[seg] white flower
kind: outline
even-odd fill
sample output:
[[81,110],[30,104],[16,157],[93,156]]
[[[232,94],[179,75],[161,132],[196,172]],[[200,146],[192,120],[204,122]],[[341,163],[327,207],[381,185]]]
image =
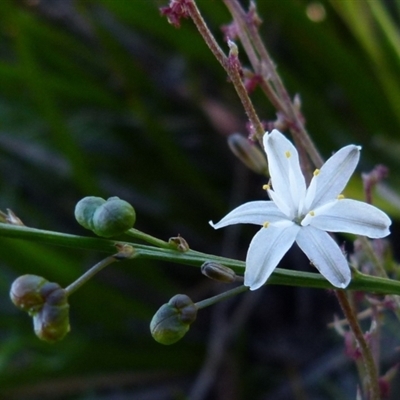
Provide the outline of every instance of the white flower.
[[247,255],[244,284],[254,290],[262,286],[267,280],[279,262],[295,241],[322,275],[335,287],[344,288],[349,284],[351,277],[350,268],[340,248],[327,232],[341,232],[367,236],[371,238],[381,238],[388,235],[391,221],[387,215],[376,207],[363,202],[343,198],[341,194],[358,163],[361,147],[353,145],[345,146],[327,160],[320,170],[316,170],[308,188],[300,168],[297,150],[277,129],[264,135],[264,147],[268,158],[272,187],[265,185],[271,201],[256,201],[245,203],[229,213],[217,224],[209,223],[216,229],[239,223],[249,223],[263,226],[251,240]]

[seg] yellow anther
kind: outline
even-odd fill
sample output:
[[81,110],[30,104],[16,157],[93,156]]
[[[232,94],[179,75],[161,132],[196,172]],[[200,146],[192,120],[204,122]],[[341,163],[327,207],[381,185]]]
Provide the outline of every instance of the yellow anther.
[[263,223],[263,227],[266,228],[268,227],[270,223],[267,221]]
[[315,176],[319,175],[320,171],[320,169],[316,169],[313,173],[314,177]]
[[286,151],[285,154],[286,158],[290,158],[291,156],[291,155],[290,151]]
[[269,184],[265,184],[262,186],[263,190],[267,190],[265,191],[270,190],[270,185]]
[[310,211],[309,214],[311,216],[315,216],[315,212],[314,211]]
[[337,196],[337,199],[340,200],[344,199],[346,197],[342,194],[341,194]]

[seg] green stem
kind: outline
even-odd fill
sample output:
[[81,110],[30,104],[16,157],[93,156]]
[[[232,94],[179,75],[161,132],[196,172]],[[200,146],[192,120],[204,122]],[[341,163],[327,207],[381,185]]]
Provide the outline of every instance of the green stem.
[[65,289],[66,294],[67,292],[67,296],[69,296],[87,282],[96,274],[104,268],[114,262],[119,261],[113,256],[109,256],[96,264],[85,273],[67,287]]
[[212,305],[218,302],[222,301],[239,294],[249,290],[249,288],[245,286],[242,285],[234,288],[225,292],[212,297],[201,301],[196,303],[195,304],[198,309],[201,309]]
[[130,236],[134,237],[136,239],[142,240],[155,246],[161,248],[168,249],[172,249],[173,247],[167,242],[154,237],[148,234],[142,232],[134,228],[132,228],[126,232],[125,233]]
[[107,257],[96,264],[85,273],[67,287],[64,289],[68,297],[91,279],[91,278],[107,266],[114,262],[121,261],[125,259],[132,258],[136,255],[133,247],[128,245],[117,246],[121,249],[119,252],[113,255]]
[[[186,252],[181,252],[174,250],[157,248],[152,246],[142,245],[133,243],[86,237],[26,227],[0,223],[0,237],[23,240],[27,240],[79,249],[92,250],[109,253],[115,253],[116,245],[125,243],[134,247],[136,258],[159,260],[199,267],[206,261],[214,261],[231,268],[239,273],[244,273],[245,262],[190,250]],[[324,289],[335,289],[321,274],[276,268],[266,284],[308,287]],[[367,275],[358,272],[355,273],[351,282],[347,289],[383,294],[391,294],[400,295],[400,282],[395,280]]]
[[362,356],[365,369],[368,379],[368,386],[370,394],[369,400],[380,400],[380,393],[378,381],[378,374],[372,353],[366,341],[357,319],[357,317],[352,308],[345,292],[341,290],[337,290],[336,295],[342,309],[360,349]]

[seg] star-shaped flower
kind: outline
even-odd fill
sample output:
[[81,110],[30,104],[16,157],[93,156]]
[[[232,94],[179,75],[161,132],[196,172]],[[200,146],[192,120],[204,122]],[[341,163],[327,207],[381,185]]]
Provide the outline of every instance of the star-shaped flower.
[[295,241],[322,275],[335,287],[344,288],[350,283],[351,272],[347,261],[338,245],[327,232],[341,232],[367,236],[371,238],[382,238],[389,234],[390,219],[384,212],[369,204],[355,200],[345,199],[341,194],[358,163],[361,147],[354,145],[345,146],[328,159],[321,169],[316,170],[308,188],[300,168],[298,152],[291,142],[276,129],[269,134],[265,133],[263,141],[268,160],[272,187],[265,185],[271,201],[256,201],[245,203],[232,211],[216,224],[210,223],[215,229],[239,223],[248,223],[262,226],[251,241],[247,254],[244,284],[254,290],[263,286],[279,262]]

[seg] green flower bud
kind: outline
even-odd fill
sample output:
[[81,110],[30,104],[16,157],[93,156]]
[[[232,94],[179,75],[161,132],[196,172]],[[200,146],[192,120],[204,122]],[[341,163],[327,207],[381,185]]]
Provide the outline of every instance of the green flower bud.
[[247,167],[257,173],[268,176],[268,166],[266,158],[260,148],[238,133],[234,133],[228,137],[228,144],[231,150],[238,159],[242,161]]
[[76,205],[74,214],[76,219],[78,223],[87,229],[93,230],[92,218],[95,212],[100,206],[106,202],[103,198],[91,196],[89,196],[80,200]]
[[70,331],[68,297],[66,292],[59,284],[51,282],[42,277],[31,275],[24,275],[15,280],[11,286],[10,295],[12,302],[19,308],[27,312],[33,317],[34,329],[37,336],[41,339],[50,342],[54,342],[63,338]]
[[136,220],[136,214],[134,208],[127,202],[116,197],[111,197],[106,202],[96,209],[92,220],[94,233],[100,236],[109,237],[121,234],[132,228]]
[[46,279],[42,277],[34,275],[23,275],[16,279],[13,283],[10,290],[10,297],[13,303],[19,308],[29,313],[34,313],[43,306],[45,300],[41,292],[44,285],[48,283]]
[[64,289],[58,286],[54,290],[47,292],[46,301],[41,310],[33,316],[33,320],[35,333],[40,339],[49,342],[54,342],[63,339],[70,330],[68,297]]
[[154,315],[150,324],[150,330],[153,337],[157,342],[165,345],[169,345],[177,342],[188,332],[191,323],[195,321],[198,310],[196,306],[188,296],[181,294],[173,296],[168,303],[163,305]]
[[236,281],[237,276],[235,272],[231,269],[221,264],[211,261],[205,261],[201,267],[201,271],[203,275],[207,276],[208,278],[222,282],[231,283]]

